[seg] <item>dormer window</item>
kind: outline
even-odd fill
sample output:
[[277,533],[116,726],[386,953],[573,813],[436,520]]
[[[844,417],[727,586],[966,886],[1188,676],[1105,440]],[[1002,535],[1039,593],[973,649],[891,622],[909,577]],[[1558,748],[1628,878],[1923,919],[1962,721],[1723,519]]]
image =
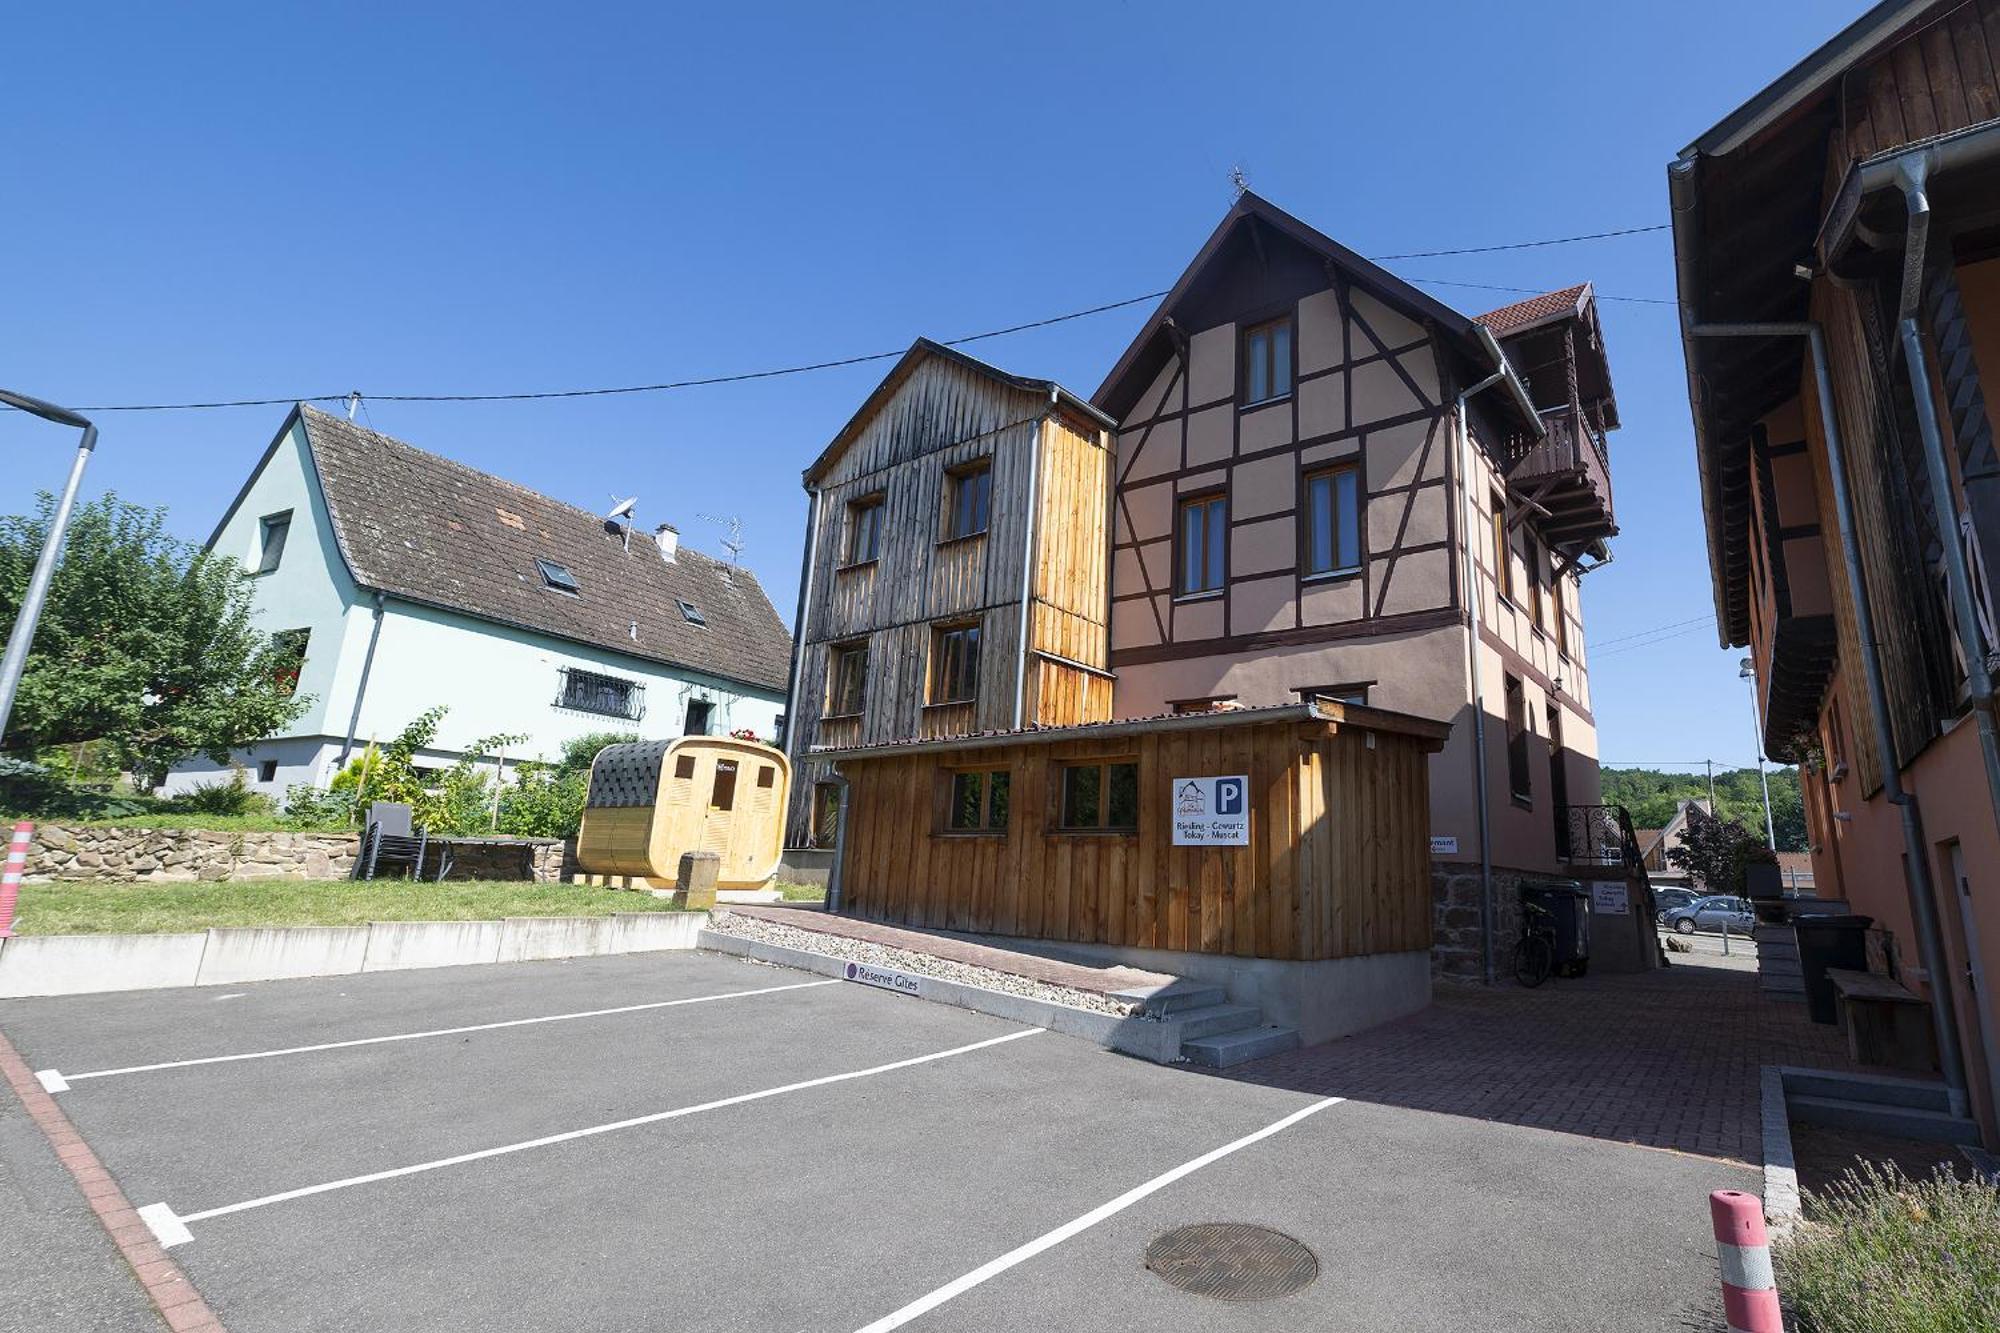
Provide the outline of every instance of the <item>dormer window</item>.
[[677,605],[684,619],[689,623],[699,626],[706,626],[706,621],[704,615],[694,604],[684,599],[677,599]]
[[580,596],[580,587],[571,571],[565,565],[543,558],[537,558],[535,563],[545,586],[553,590],[572,596]]
[[1290,315],[1246,328],[1241,339],[1243,402],[1246,407],[1290,395],[1292,385],[1292,361],[1293,323]]

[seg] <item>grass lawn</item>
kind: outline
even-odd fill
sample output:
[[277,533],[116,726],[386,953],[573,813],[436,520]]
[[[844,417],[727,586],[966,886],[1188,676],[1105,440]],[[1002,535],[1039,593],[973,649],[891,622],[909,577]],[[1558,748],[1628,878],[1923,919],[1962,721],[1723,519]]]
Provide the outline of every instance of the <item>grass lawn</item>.
[[787,902],[822,902],[825,897],[825,886],[776,881],[770,886],[780,891]]
[[161,811],[127,816],[85,818],[0,815],[0,819],[10,821],[25,818],[40,824],[169,830],[188,829],[222,831],[353,833],[355,829],[348,825],[300,826],[287,823],[277,814],[225,815]]
[[182,883],[61,882],[24,884],[20,891],[15,932],[25,935],[198,931],[212,926],[361,924],[378,920],[467,920],[522,916],[595,915],[623,912],[674,910],[668,902],[648,894],[563,884],[469,881],[444,883],[381,879],[364,882],[341,880],[252,880]]

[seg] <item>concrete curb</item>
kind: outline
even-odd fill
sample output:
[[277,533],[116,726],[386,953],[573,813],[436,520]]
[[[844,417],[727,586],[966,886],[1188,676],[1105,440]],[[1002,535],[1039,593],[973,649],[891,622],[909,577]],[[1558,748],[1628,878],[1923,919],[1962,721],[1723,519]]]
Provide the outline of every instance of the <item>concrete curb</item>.
[[692,950],[708,916],[699,912],[643,912],[594,917],[509,918],[498,921],[384,922],[364,926],[215,928],[199,934],[26,936],[0,940],[0,999],[22,998],[356,974],[364,972],[671,950]]
[[[1160,1063],[1172,1063],[1180,1057],[1180,1026],[1138,1016],[1122,1017],[914,973],[918,978],[917,998],[958,1007],[1088,1040],[1103,1047]],[[828,976],[846,978],[849,961],[703,929],[698,934],[696,947]]]
[[1783,1239],[1800,1220],[1801,1206],[1795,1161],[1790,1133],[1783,1066],[1762,1066],[1760,1074],[1762,1146],[1764,1184],[1763,1197],[1766,1220],[1774,1239]]

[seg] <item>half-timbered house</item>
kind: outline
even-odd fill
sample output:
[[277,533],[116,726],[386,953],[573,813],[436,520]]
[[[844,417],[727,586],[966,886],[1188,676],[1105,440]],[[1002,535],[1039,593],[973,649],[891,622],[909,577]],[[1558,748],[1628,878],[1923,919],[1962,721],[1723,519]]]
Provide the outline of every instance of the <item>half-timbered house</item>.
[[1576,286],[1470,320],[1262,199],[1243,193],[1109,374],[1092,401],[1118,422],[1113,511],[1111,653],[1119,717],[1227,706],[1258,707],[1322,695],[1453,723],[1450,742],[1432,760],[1430,794],[1441,961],[1451,971],[1478,973],[1511,941],[1515,881],[1602,860],[1622,866],[1624,848],[1605,848],[1578,582],[1614,532],[1605,434],[1618,420],[1591,288]]

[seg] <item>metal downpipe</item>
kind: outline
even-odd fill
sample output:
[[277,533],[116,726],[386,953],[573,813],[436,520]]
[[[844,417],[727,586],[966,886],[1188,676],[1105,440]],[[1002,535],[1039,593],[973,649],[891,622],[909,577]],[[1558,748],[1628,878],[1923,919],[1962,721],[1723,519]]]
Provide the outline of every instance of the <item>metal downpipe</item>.
[[1468,399],[1508,377],[1502,368],[1457,395],[1455,405],[1456,456],[1459,470],[1464,533],[1461,552],[1468,613],[1467,662],[1472,708],[1473,730],[1472,766],[1475,782],[1481,873],[1480,911],[1482,979],[1490,986],[1496,981],[1491,831],[1483,679],[1479,654],[1480,596],[1473,542],[1477,524],[1473,499],[1470,436],[1467,414]]

